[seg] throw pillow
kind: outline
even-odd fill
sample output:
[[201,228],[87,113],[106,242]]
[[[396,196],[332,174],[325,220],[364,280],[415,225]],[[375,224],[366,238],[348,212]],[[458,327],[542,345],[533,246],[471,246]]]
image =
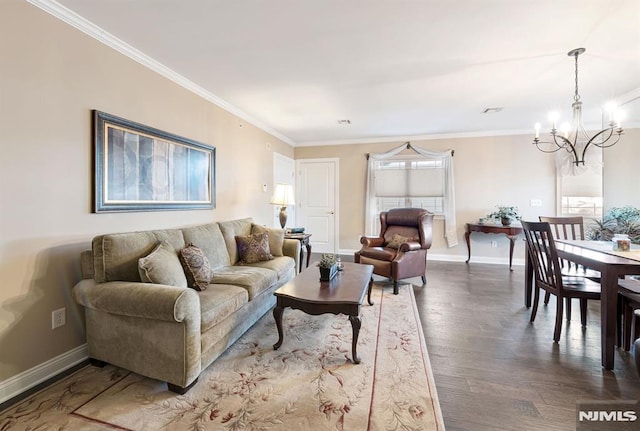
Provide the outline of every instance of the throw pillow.
[[413,241],[413,238],[406,237],[398,234],[395,234],[391,241],[387,243],[386,247],[390,248],[399,249],[402,244],[406,242]]
[[273,228],[265,227],[260,225],[254,224],[252,228],[251,234],[257,234],[262,233],[266,231],[268,235],[270,253],[276,257],[283,256],[283,248],[285,233],[284,229],[278,228]]
[[179,255],[181,263],[187,278],[188,286],[196,290],[201,291],[206,289],[213,275],[213,272],[210,267],[208,260],[200,248],[189,242],[185,247],[181,249]]
[[175,249],[170,244],[167,240],[163,240],[150,254],[138,260],[138,271],[142,282],[149,283],[169,285],[180,287],[187,287],[187,280]]
[[242,264],[249,264],[273,259],[273,255],[271,254],[269,246],[268,233],[264,232],[262,233],[245,236],[235,236],[239,257],[239,262]]

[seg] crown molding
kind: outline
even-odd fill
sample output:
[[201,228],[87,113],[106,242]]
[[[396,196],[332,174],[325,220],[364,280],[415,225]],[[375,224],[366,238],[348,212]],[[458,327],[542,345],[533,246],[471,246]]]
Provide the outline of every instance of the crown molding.
[[296,146],[292,140],[278,132],[200,86],[118,38],[71,10],[54,0],[25,0],[49,14],[79,30],[100,42],[128,57],[195,94],[244,120],[258,128],[290,145]]

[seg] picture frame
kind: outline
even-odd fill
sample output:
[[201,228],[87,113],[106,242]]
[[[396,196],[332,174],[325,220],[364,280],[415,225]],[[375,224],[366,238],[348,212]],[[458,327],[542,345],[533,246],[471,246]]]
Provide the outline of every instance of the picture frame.
[[93,109],[94,195],[93,213],[112,212],[214,209],[215,205],[215,147],[137,123]]

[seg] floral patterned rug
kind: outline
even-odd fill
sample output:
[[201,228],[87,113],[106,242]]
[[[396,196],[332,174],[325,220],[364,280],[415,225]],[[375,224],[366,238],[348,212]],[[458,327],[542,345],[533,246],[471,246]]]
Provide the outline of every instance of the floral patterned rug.
[[197,384],[183,396],[167,391],[166,384],[111,366],[102,369],[88,366],[0,414],[0,430],[210,430],[421,430],[445,430],[412,289],[406,286],[393,296],[391,288],[375,285],[372,297],[375,306],[362,305],[362,324],[358,345],[358,354],[362,362],[356,365],[351,362],[352,329],[348,317],[331,315],[311,316],[296,310],[286,309],[283,317],[284,342],[278,351],[271,347],[278,339],[273,317],[269,312],[238,341],[202,373]]

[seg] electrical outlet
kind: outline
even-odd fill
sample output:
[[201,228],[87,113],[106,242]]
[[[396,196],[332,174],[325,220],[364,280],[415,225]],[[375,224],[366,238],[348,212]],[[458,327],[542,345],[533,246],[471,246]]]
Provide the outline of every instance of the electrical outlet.
[[66,312],[65,308],[63,308],[56,310],[52,311],[52,329],[56,329],[57,328],[65,325],[66,323]]
[[541,207],[542,205],[542,200],[540,199],[531,199],[530,202],[530,206],[533,207]]
[[491,247],[493,248],[497,248],[497,242],[496,240],[492,240],[491,243]]

